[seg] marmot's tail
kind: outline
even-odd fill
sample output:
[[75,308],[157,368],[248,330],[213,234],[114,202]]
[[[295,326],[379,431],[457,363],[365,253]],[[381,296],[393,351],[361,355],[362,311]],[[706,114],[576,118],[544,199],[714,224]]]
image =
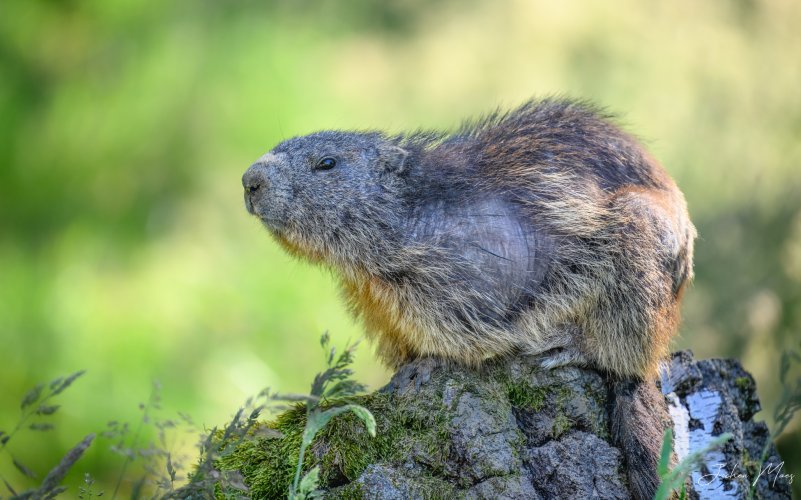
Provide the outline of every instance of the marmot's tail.
[[660,458],[664,430],[671,424],[664,397],[653,382],[633,379],[619,380],[611,379],[610,384],[613,395],[613,406],[611,414],[611,429],[613,438],[625,457],[631,495],[638,500],[652,500],[660,483],[657,469]]

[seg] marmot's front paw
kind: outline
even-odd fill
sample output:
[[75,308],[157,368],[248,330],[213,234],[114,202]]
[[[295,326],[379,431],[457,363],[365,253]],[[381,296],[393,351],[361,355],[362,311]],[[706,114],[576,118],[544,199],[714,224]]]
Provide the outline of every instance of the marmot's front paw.
[[436,358],[430,357],[422,357],[414,360],[400,367],[393,376],[389,383],[383,390],[390,393],[404,394],[410,391],[418,392],[422,386],[430,381],[434,371],[443,365],[442,361]]

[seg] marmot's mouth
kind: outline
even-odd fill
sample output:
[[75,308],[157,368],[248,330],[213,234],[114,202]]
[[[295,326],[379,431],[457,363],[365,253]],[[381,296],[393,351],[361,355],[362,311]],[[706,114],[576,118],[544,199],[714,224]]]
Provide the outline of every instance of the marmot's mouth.
[[248,213],[252,215],[257,215],[256,213],[251,199],[247,192],[245,192],[244,201],[245,203],[245,207]]
[[284,229],[285,225],[284,221],[265,212],[267,212],[260,202],[260,200],[254,200],[253,197],[246,192],[244,197],[246,210],[252,215],[258,218],[263,224],[269,230],[273,233],[279,233]]

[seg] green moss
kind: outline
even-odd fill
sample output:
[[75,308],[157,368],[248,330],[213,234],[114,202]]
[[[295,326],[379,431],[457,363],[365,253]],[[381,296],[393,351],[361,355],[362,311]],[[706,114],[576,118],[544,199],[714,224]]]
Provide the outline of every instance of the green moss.
[[237,470],[242,474],[251,490],[251,496],[255,498],[284,497],[293,478],[300,447],[303,428],[305,424],[305,405],[298,405],[278,416],[273,422],[256,425],[253,431],[253,436],[258,436],[259,430],[265,428],[280,432],[280,437],[260,437],[244,440],[230,453],[218,459],[214,466],[221,471]]
[[321,484],[334,485],[355,480],[369,464],[375,462],[386,454],[387,449],[391,448],[394,438],[391,428],[391,423],[384,417],[389,410],[389,396],[382,394],[373,394],[350,399],[348,402],[359,404],[371,410],[377,420],[376,438],[371,437],[360,419],[352,413],[346,413],[335,418],[321,431],[311,448],[312,460],[321,466]]
[[362,485],[358,483],[350,483],[343,486],[332,492],[331,497],[341,500],[362,500],[363,494]]
[[537,411],[541,410],[547,397],[550,392],[548,388],[544,387],[532,387],[523,381],[518,381],[512,382],[506,382],[508,399],[513,406],[519,408],[525,408]]
[[553,420],[552,431],[554,439],[558,438],[568,430],[572,427],[572,423],[568,417],[563,413],[558,413]]
[[610,440],[609,433],[603,411],[606,393],[589,384],[584,387],[585,392],[578,396],[569,387],[557,385],[537,387],[530,386],[523,380],[512,381],[507,379],[505,383],[509,400],[513,407],[534,411],[544,411],[553,416],[552,431],[554,438],[558,438],[572,428],[576,426],[576,422],[569,416],[571,412],[565,411],[575,399],[581,403],[588,397],[591,401],[585,402],[590,406],[581,414],[586,417],[586,421],[582,420],[582,424],[590,427],[592,432],[603,439]]
[[560,387],[556,389],[556,399],[558,406],[562,407],[573,398],[574,394],[572,390],[567,387]]
[[754,478],[758,477],[762,467],[762,463],[758,460],[751,457],[747,449],[744,449],[741,459],[740,463],[741,463],[748,477]]
[[[347,485],[359,477],[367,466],[372,463],[405,461],[410,455],[426,457],[425,462],[433,464],[443,463],[448,451],[449,435],[446,427],[447,415],[441,401],[428,400],[423,403],[415,402],[403,407],[403,401],[382,392],[347,399],[348,403],[360,404],[371,410],[377,420],[376,437],[372,438],[366,431],[363,423],[353,413],[345,413],[333,419],[318,435],[306,454],[304,462],[304,473],[316,465],[320,466],[320,485],[325,488]],[[220,471],[237,470],[244,476],[254,498],[284,497],[293,478],[306,418],[304,405],[297,405],[270,422],[259,425],[282,433],[280,437],[260,437],[240,443],[232,453],[217,460],[216,466]],[[341,498],[358,498],[357,484],[350,488],[342,488],[337,491]],[[443,486],[434,477],[439,472],[434,464],[429,472],[439,488]]]
[[750,392],[753,388],[753,382],[751,378],[747,377],[739,377],[735,379],[735,385],[742,391],[746,392]]
[[447,499],[458,498],[455,494],[455,486],[446,480],[434,477],[422,477],[415,480],[417,488],[417,492],[420,498],[435,500],[443,500]]
[[412,456],[419,461],[428,465],[428,473],[435,476],[443,473],[442,466],[450,451],[450,435],[447,427],[448,419],[448,411],[444,406],[441,400],[435,397],[426,401],[417,400],[412,402],[406,401],[406,406],[399,406],[390,411],[391,415],[386,440],[382,444],[382,458],[391,463],[402,463]]

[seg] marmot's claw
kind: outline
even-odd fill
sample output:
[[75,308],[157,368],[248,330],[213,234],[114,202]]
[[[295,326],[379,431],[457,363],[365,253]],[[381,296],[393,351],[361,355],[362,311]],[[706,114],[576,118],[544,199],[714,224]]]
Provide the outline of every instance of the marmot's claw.
[[540,358],[539,365],[543,368],[550,370],[556,368],[566,366],[574,366],[583,367],[589,364],[587,359],[580,351],[570,348],[561,348],[549,351],[548,351]]

